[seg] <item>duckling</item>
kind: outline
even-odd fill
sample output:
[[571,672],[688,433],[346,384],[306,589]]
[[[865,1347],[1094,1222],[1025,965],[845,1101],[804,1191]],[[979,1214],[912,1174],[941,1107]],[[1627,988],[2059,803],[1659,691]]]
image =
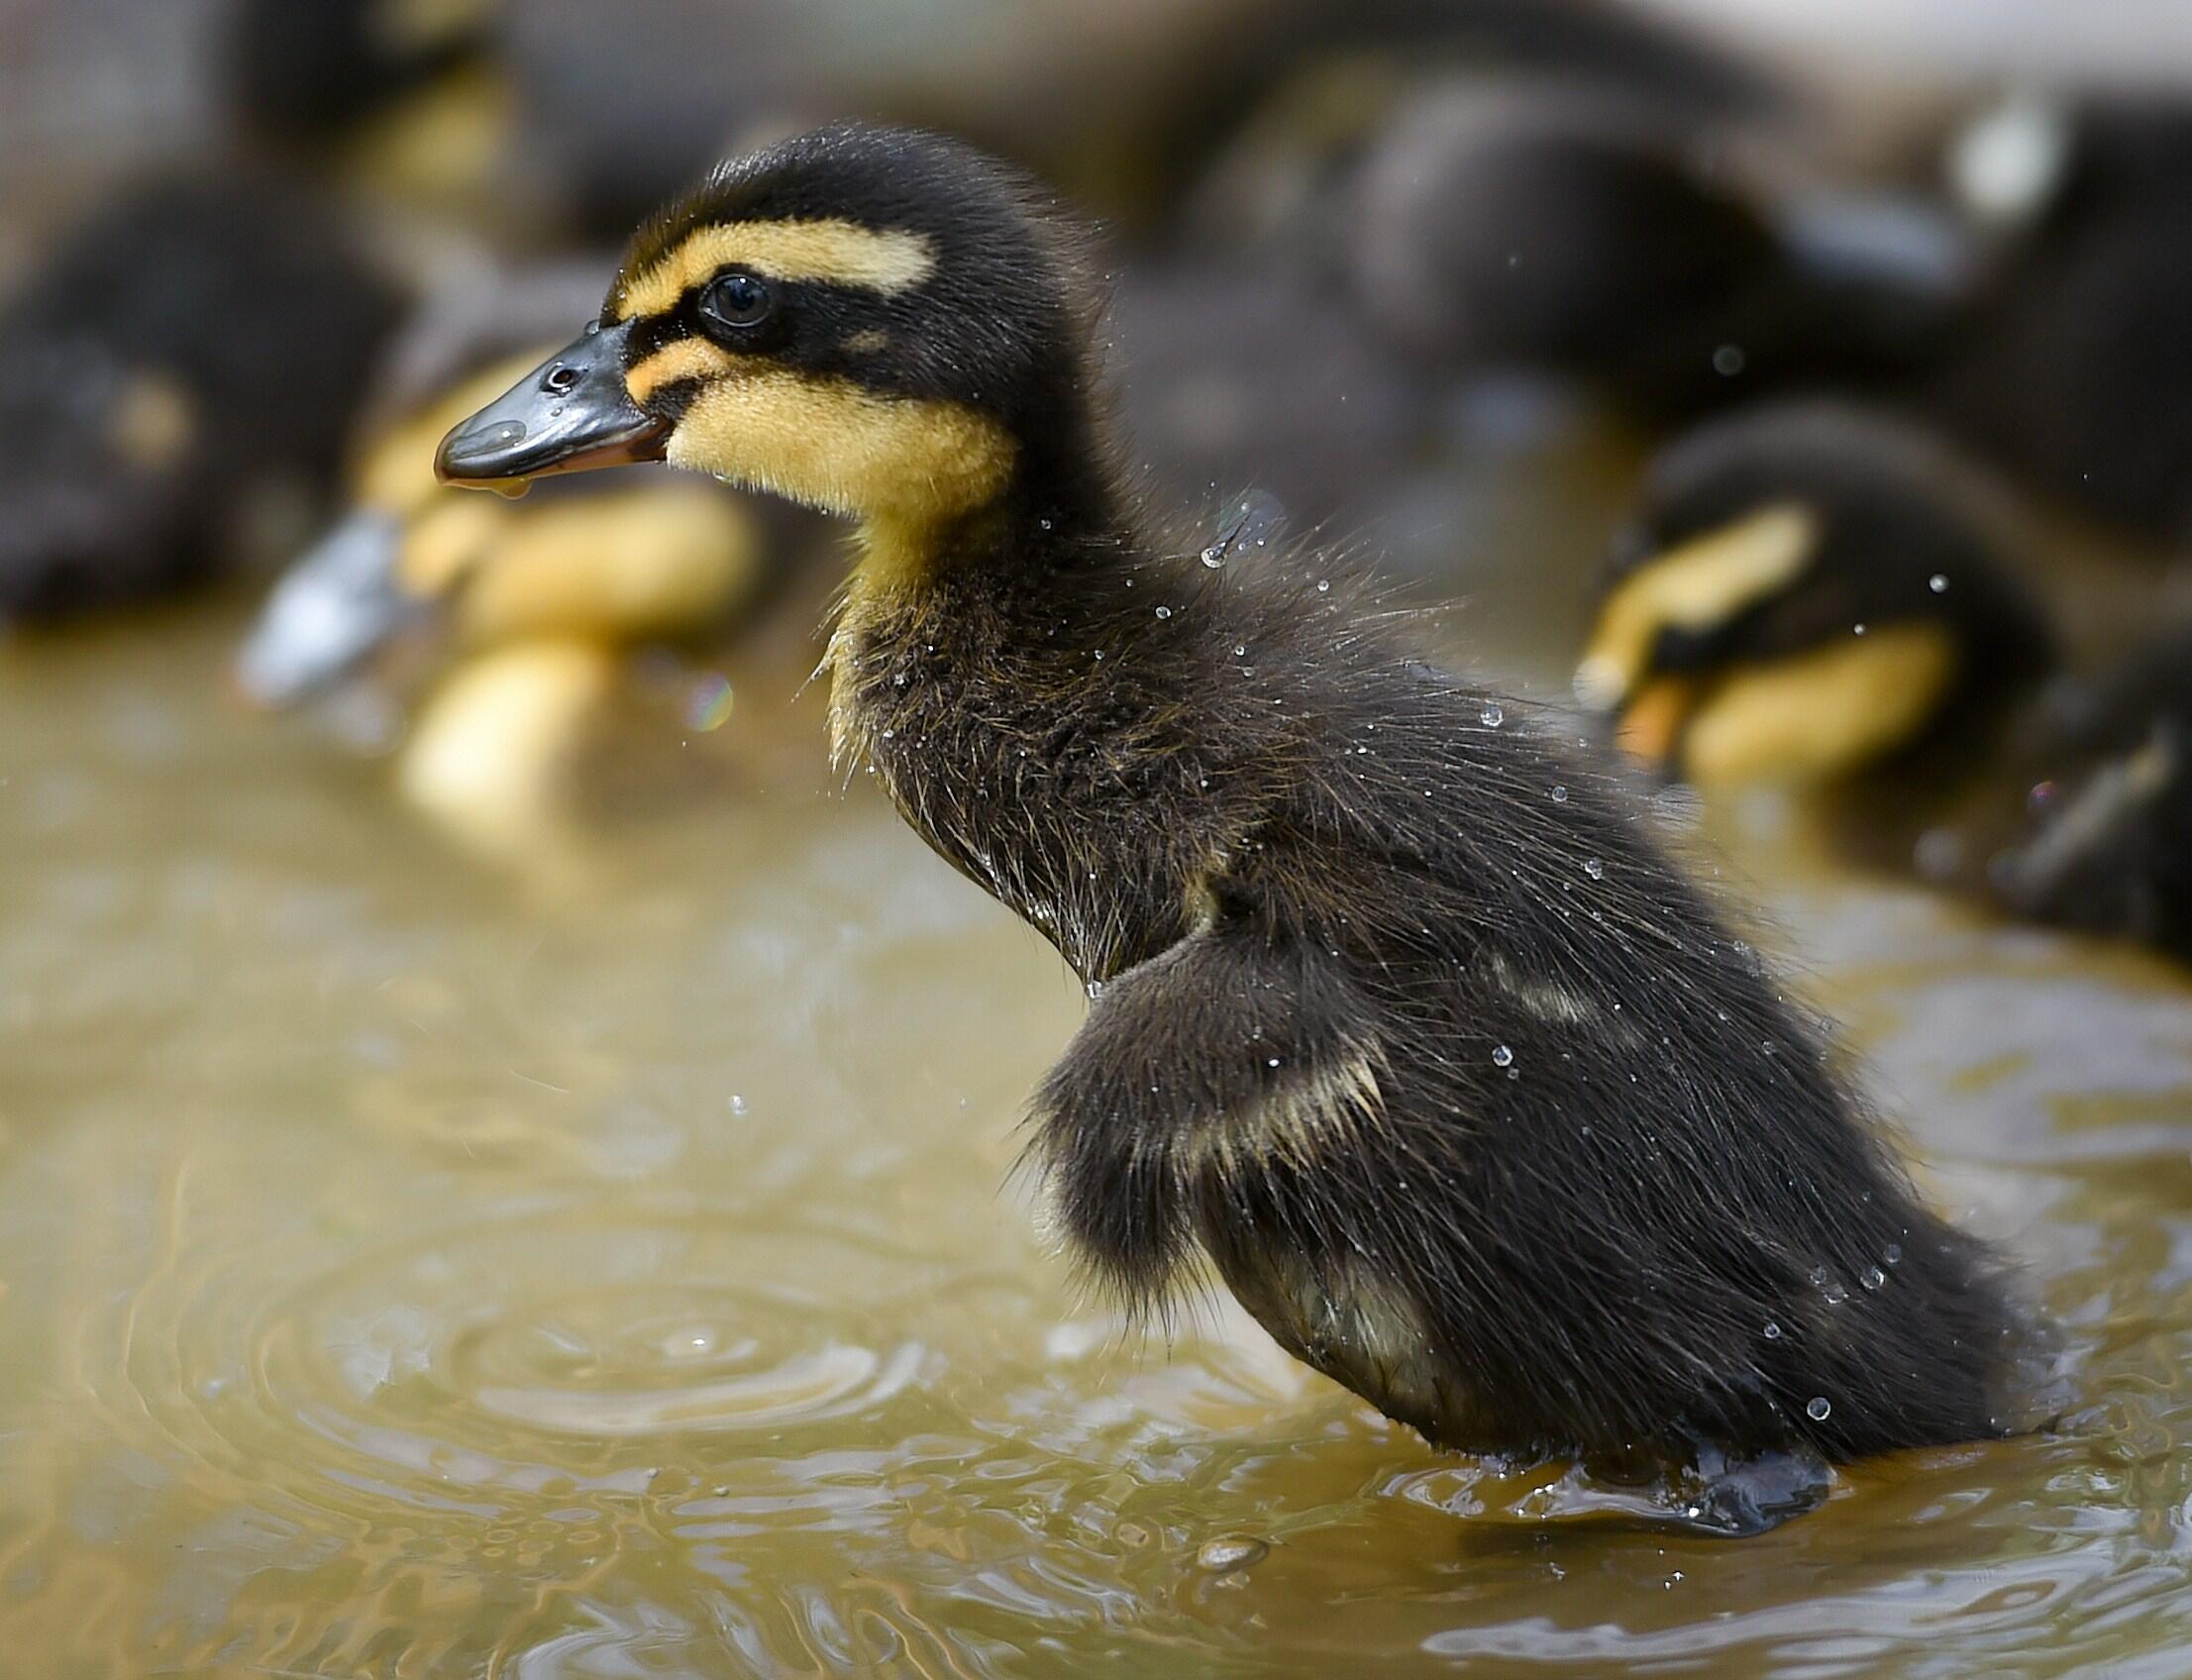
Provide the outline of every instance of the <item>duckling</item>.
[[1730,169],[1731,137],[1647,97],[1552,76],[1517,82],[1463,76],[1431,82],[1404,102],[1362,163],[1354,190],[1353,286],[1366,317],[1403,350],[1469,369],[1538,369],[1586,381],[1648,422],[1684,418],[1775,386],[1828,373],[1841,385],[1886,377],[1916,366],[1954,297],[1935,265],[1885,247],[1871,254],[1844,235],[1837,250],[1821,242],[1818,217],[1779,212]]
[[[438,667],[396,758],[402,795],[452,836],[494,861],[526,856],[569,802],[581,754],[628,687],[625,657],[632,648],[721,635],[763,601],[778,578],[781,549],[741,496],[660,474],[578,485],[521,506],[447,491],[434,480],[434,449],[442,434],[539,356],[507,354],[508,322],[471,321],[466,299],[421,316],[391,358],[396,393],[382,399],[353,472],[351,509],[282,578],[238,659],[238,681],[250,699],[282,708],[324,696],[393,645],[410,641],[410,665]],[[569,297],[570,285],[552,277],[541,285],[504,288],[500,299],[518,323]]]
[[1652,768],[1711,788],[1773,780],[1828,785],[1856,777],[1893,778],[1898,798],[1941,784],[1987,748],[2006,711],[2050,670],[2057,653],[2043,609],[2019,580],[2014,561],[2016,514],[1999,487],[1923,429],[1879,411],[1829,401],[1799,401],[1740,411],[1698,428],[1665,449],[1645,470],[1633,517],[1617,540],[1600,581],[1595,626],[1575,681],[1583,704],[1618,720],[1620,743]]
[[0,470],[0,619],[48,619],[166,594],[219,573],[309,514],[335,470],[355,394],[401,309],[401,295],[352,245],[342,224],[315,199],[264,177],[245,173],[228,179],[155,181],[122,190],[60,241],[0,311],[0,350],[10,373],[0,384],[0,419],[12,441]]
[[1660,1458],[1714,1531],[1749,1531],[1820,1498],[1826,1459],[2001,1434],[2012,1426],[2022,1320],[1990,1252],[1922,1205],[1813,1026],[1662,849],[1621,785],[1519,705],[1434,668],[1328,556],[1245,567],[1170,543],[1117,487],[1092,387],[1091,297],[1069,226],[1021,175],[927,134],[845,124],[728,162],[639,230],[592,326],[443,441],[443,476],[483,486],[643,458],[711,472],[853,519],[859,560],[829,644],[831,741],[841,761],[870,767],[906,821],[938,854],[1043,933],[1087,986],[1089,1016],[1033,1098],[1028,1155],[1058,1232],[1094,1282],[1148,1316],[1205,1260],[1286,1349],[1441,1446],[1488,1453]]
[[2097,103],[2083,108],[2011,107],[1966,133],[1959,150],[1962,197],[1973,209],[2013,221],[1926,396],[1944,424],[2036,488],[2121,529],[2181,546],[2192,535],[2192,316],[2183,303],[2192,288],[2192,102],[2157,97]]
[[235,122],[248,141],[324,164],[338,177],[375,197],[478,215],[489,212],[512,184],[506,166],[517,119],[516,91],[497,48],[498,0],[232,0],[222,19],[224,89]]
[[2065,671],[2059,616],[2028,587],[2031,515],[1981,469],[1918,425],[1851,405],[1801,402],[1722,418],[1671,445],[1646,471],[1634,518],[1614,547],[1576,685],[1579,698],[1614,721],[1622,746],[1654,771],[1722,790],[1769,781],[1824,792],[1839,839],[1856,854],[1981,895],[2014,914],[2138,940],[2192,960],[2192,769],[2181,745],[2192,720],[2191,644],[2180,630],[2082,675]]

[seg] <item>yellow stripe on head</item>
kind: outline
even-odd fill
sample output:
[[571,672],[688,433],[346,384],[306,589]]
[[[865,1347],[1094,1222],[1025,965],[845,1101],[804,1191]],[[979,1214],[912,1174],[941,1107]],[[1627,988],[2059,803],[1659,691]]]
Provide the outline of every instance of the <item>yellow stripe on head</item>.
[[730,371],[737,363],[733,356],[704,338],[686,337],[671,342],[626,371],[626,388],[634,401],[644,405],[653,395],[667,385],[688,378],[711,378]]
[[1600,711],[1618,708],[1648,669],[1653,646],[1664,629],[1703,630],[1724,622],[1794,580],[1808,565],[1817,547],[1818,517],[1801,503],[1778,503],[1652,558],[1614,588],[1600,612],[1597,628],[1574,680],[1578,698]]
[[1759,782],[1817,783],[1855,771],[1914,740],[1936,711],[1955,675],[1958,655],[1947,631],[1935,623],[1914,622],[1873,628],[1870,633],[1793,659],[1732,671],[1691,715],[1679,747],[1685,777],[1702,787],[1730,787]]
[[700,227],[667,255],[637,274],[619,280],[610,312],[614,321],[668,313],[686,292],[726,266],[738,265],[772,278],[855,286],[887,294],[905,290],[926,279],[936,266],[935,247],[927,237],[910,231],[876,229],[839,219],[800,219],[719,224]]

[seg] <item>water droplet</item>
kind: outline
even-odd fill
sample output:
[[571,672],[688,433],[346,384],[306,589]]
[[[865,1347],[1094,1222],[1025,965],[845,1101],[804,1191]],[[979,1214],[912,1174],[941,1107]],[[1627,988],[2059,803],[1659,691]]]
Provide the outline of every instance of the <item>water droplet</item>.
[[1884,1247],[1883,1258],[1888,1266],[1894,1266],[1900,1263],[1903,1256],[1903,1252],[1899,1244],[1891,1242]]
[[708,674],[695,682],[687,696],[684,717],[687,727],[698,732],[711,732],[720,727],[731,715],[734,697],[731,682],[720,674]]
[[1169,619],[1172,615],[1172,609],[1165,605],[1158,605],[1155,609],[1155,616],[1160,619]]
[[1585,860],[1584,871],[1589,878],[1595,881],[1603,880],[1605,875],[1605,867],[1602,860],[1593,857]]
[[1551,799],[1557,803],[1565,803],[1569,795],[1567,787],[1560,785],[1555,785],[1551,790]]
[[747,1112],[748,1105],[745,1098],[739,1094],[733,1094],[729,1100],[729,1109],[734,1114],[741,1115]]
[[1867,625],[1861,621],[1853,625],[1853,636],[1862,637],[1867,633]]
[[1235,657],[1242,657],[1246,655],[1247,651],[1245,644],[1236,643],[1232,650]]
[[1876,1290],[1883,1286],[1886,1280],[1884,1271],[1875,1266],[1866,1268],[1860,1276],[1860,1282],[1867,1291]]
[[1838,1306],[1846,1302],[1849,1297],[1846,1287],[1837,1281],[1830,1281],[1823,1288],[1823,1297],[1830,1306]]
[[1763,1327],[1764,1336],[1768,1339],[1779,1339],[1783,1333],[1778,1321],[1768,1320]]
[[1317,592],[1321,593],[1325,593],[1329,592],[1331,585],[1329,579],[1318,579],[1315,585]]
[[1499,728],[1504,722],[1504,708],[1497,703],[1486,703],[1480,714],[1481,721],[1486,727]]
[[1745,356],[1740,347],[1730,344],[1721,346],[1714,351],[1712,358],[1712,366],[1715,371],[1724,376],[1732,377],[1741,372],[1745,365]]
[[1815,1396],[1807,1403],[1806,1410],[1807,1416],[1815,1421],[1825,1421],[1831,1414],[1831,1405],[1825,1396]]
[[1251,1567],[1269,1554],[1270,1546],[1267,1541],[1252,1536],[1226,1535],[1206,1541],[1198,1551],[1196,1560],[1199,1567],[1211,1572],[1222,1572]]
[[1814,1268],[1810,1274],[1810,1282],[1816,1287],[1823,1286],[1827,1283],[1828,1276],[1827,1268],[1822,1265]]
[[1279,1068],[1282,1064],[1282,1059],[1278,1057],[1272,1057],[1267,1059],[1267,1066],[1274,1069]]
[[1495,1065],[1504,1068],[1509,1067],[1514,1062],[1514,1055],[1511,1047],[1502,1043],[1493,1050],[1492,1059]]
[[1949,580],[1945,574],[1933,574],[1929,580],[1929,585],[1931,591],[1936,594],[1945,592],[1949,584]]
[[1223,548],[1222,544],[1213,544],[1200,552],[1200,562],[1206,568],[1214,570],[1222,566]]

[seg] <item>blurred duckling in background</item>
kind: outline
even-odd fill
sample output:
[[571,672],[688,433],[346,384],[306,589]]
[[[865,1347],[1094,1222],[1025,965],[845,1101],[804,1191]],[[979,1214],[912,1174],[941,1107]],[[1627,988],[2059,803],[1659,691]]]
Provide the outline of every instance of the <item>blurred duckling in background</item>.
[[1829,793],[1836,834],[1856,852],[1991,897],[2012,913],[2140,940],[2192,958],[2192,769],[2183,752],[2192,687],[2181,635],[2088,679],[2059,676],[2060,639],[2043,604],[2027,586],[2028,520],[2009,493],[1937,438],[1879,412],[1808,402],[1724,417],[1669,447],[1647,471],[1634,520],[1618,541],[1603,580],[1595,628],[1575,680],[1580,700],[1613,720],[1619,743],[1652,770],[1721,791],[1768,783]]
[[2016,473],[2020,481],[2114,525],[2177,548],[2192,544],[2192,102],[2158,97],[2071,106],[2020,99],[1991,111],[1959,135],[1952,179],[1967,210],[1996,230],[1995,246],[1971,307],[1927,400],[1946,425]]
[[1354,197],[1352,279],[1365,316],[1405,352],[1465,370],[1538,370],[1581,381],[1646,421],[1676,420],[1819,374],[1842,386],[1886,377],[1916,365],[1953,301],[1945,272],[1911,241],[1900,247],[1849,238],[1826,246],[1794,210],[1783,216],[1735,173],[1730,135],[1650,99],[1584,82],[1457,77],[1421,86],[1396,113],[1362,163]]
[[[476,294],[420,319],[394,357],[393,386],[356,459],[350,510],[281,578],[238,659],[239,684],[259,704],[283,708],[346,691],[370,669],[377,694],[426,682],[395,758],[403,797],[481,855],[508,861],[537,850],[543,829],[566,824],[607,790],[643,798],[652,763],[617,725],[634,649],[703,645],[729,636],[776,582],[781,548],[746,499],[718,487],[657,473],[554,487],[523,504],[456,493],[435,481],[434,449],[444,432],[539,358],[539,348],[508,355],[510,331],[552,310],[568,322],[568,275],[526,285],[513,282],[490,288],[496,314],[481,315]],[[681,736],[717,726],[730,689],[717,674],[696,676]],[[615,763],[587,750],[615,739]]]
[[842,761],[865,765],[931,848],[1049,937],[1089,990],[1089,1017],[1034,1099],[1032,1154],[1060,1234],[1096,1280],[1146,1315],[1205,1258],[1285,1348],[1441,1445],[1503,1454],[1655,1461],[1670,1472],[1668,1521],[1749,1532],[1823,1497],[1827,1462],[2013,1428],[2022,1323],[1985,1249],[1929,1212],[1894,1165],[1814,1028],[1661,850],[1640,807],[1522,707],[1429,667],[1327,554],[1235,568],[1154,531],[1112,471],[1094,388],[1088,281],[1031,183],[971,150],[921,134],[843,125],[729,162],[640,230],[592,326],[443,442],[444,476],[483,486],[639,458],[716,473],[857,520],[859,562],[830,645],[832,740]]
[[11,442],[0,463],[0,620],[45,620],[161,596],[275,553],[309,527],[336,469],[357,393],[403,305],[398,290],[376,272],[325,206],[281,183],[247,173],[219,180],[169,179],[124,189],[61,239],[0,310],[0,420]]
[[498,0],[233,0],[222,17],[226,92],[238,127],[249,141],[327,168],[337,178],[371,197],[505,223],[503,200],[521,185],[506,167],[517,119],[517,95],[497,47]]

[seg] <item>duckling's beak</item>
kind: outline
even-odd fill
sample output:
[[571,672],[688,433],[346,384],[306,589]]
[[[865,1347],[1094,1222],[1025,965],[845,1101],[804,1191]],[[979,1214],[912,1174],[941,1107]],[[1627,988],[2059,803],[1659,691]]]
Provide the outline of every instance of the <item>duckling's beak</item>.
[[536,476],[662,459],[670,423],[642,410],[630,397],[624,378],[623,354],[631,323],[606,328],[596,323],[572,344],[517,381],[508,392],[454,428],[443,441],[436,455],[436,474],[447,483],[503,488]]
[[270,709],[295,704],[339,682],[383,643],[419,616],[422,605],[397,586],[397,562],[403,539],[401,523],[390,514],[362,510],[346,517],[291,566],[278,581],[239,655],[235,678],[246,698]]

